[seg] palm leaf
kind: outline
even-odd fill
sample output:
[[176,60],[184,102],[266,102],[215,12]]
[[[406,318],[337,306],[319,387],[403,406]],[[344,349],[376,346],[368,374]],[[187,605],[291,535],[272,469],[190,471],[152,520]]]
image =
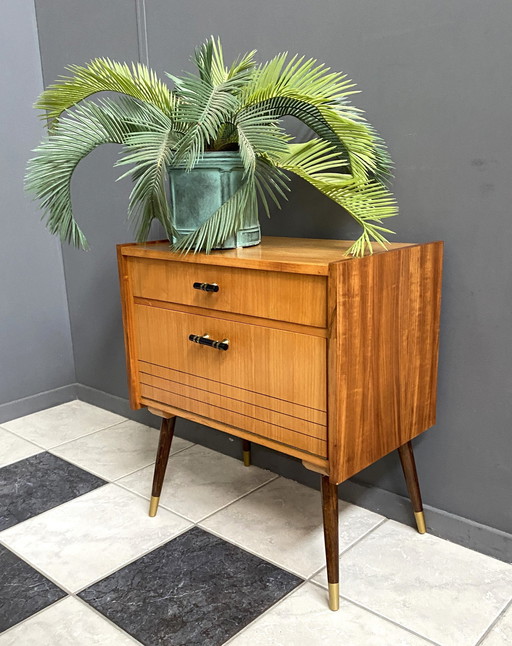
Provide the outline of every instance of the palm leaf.
[[349,165],[351,173],[359,180],[363,181],[377,170],[376,142],[373,133],[365,122],[360,111],[348,104],[347,97],[354,93],[354,85],[346,76],[336,72],[332,73],[323,65],[318,65],[314,59],[305,60],[295,56],[286,64],[286,54],[281,54],[256,70],[253,81],[245,87],[241,98],[242,110],[258,106],[276,117],[292,116],[300,120],[321,138],[329,142],[334,149],[338,151],[340,164]]
[[268,159],[278,158],[288,150],[287,142],[291,139],[279,126],[274,115],[260,108],[260,105],[239,112],[234,119],[234,125],[236,129],[236,135],[245,172],[251,174],[255,172],[258,156],[264,156]]
[[134,177],[135,181],[129,200],[129,215],[136,223],[136,237],[138,241],[144,241],[148,237],[152,221],[156,219],[160,221],[171,240],[175,233],[165,188],[168,170],[173,154],[173,148],[179,140],[176,135],[172,121],[162,122],[158,129],[155,123],[151,124],[151,130],[134,132],[127,135],[124,142],[127,153],[115,165],[132,165],[131,169],[121,177],[130,174]]
[[154,106],[170,116],[176,108],[176,99],[166,85],[156,77],[156,73],[140,63],[133,63],[131,67],[124,63],[114,62],[107,58],[96,58],[85,66],[72,65],[67,68],[74,76],[62,76],[58,82],[49,86],[41,95],[35,105],[39,109],[47,111],[47,117],[51,120],[57,120],[64,111],[91,95],[103,91],[109,91],[123,94]]
[[382,220],[397,215],[397,206],[394,197],[382,183],[372,179],[365,182],[358,181],[351,175],[331,171],[337,167],[336,153],[328,143],[320,140],[314,140],[301,144],[290,144],[288,153],[277,162],[280,167],[301,177],[345,209],[363,229],[363,233],[347,252],[360,257],[367,251],[372,252],[371,239],[385,247],[387,242],[383,233],[394,233],[381,225]]
[[213,87],[206,81],[198,77],[191,76],[183,79],[175,79],[177,83],[177,92],[182,100],[177,110],[176,120],[184,127],[184,135],[176,152],[174,160],[176,164],[183,163],[190,170],[202,155],[208,142],[215,140],[222,124],[231,120],[238,101],[232,91],[238,80],[232,79]]
[[36,155],[28,164],[25,182],[26,188],[38,198],[50,231],[60,236],[62,240],[82,248],[87,248],[87,240],[74,218],[71,203],[71,178],[78,163],[94,149],[104,143],[123,143],[130,132],[139,127],[138,123],[144,119],[145,108],[135,101],[127,99],[120,105],[106,98],[100,105],[90,102],[84,102],[71,114],[61,119],[53,133],[40,144],[35,150]]

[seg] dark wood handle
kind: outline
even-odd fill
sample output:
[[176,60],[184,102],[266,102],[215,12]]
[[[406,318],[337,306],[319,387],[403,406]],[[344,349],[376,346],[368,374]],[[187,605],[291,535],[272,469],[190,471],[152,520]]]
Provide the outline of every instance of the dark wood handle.
[[221,341],[217,341],[209,338],[209,335],[199,335],[189,334],[189,340],[195,343],[211,347],[215,349],[226,351],[229,349],[229,339],[224,339]]
[[194,282],[193,284],[193,288],[199,290],[207,292],[218,292],[220,288],[218,284],[214,283],[208,283]]

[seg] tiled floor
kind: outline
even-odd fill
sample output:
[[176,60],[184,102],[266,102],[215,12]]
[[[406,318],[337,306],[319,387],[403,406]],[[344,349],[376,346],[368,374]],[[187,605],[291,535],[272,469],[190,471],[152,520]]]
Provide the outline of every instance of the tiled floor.
[[73,402],[4,424],[0,428],[0,646],[110,646],[136,644],[154,646],[310,646],[329,644],[356,646],[512,646],[512,566],[414,530],[346,502],[340,505],[341,607],[336,614],[327,609],[321,513],[319,493],[256,467],[244,468],[241,462],[175,437],[158,515],[149,519],[147,512],[158,431],[81,402]]

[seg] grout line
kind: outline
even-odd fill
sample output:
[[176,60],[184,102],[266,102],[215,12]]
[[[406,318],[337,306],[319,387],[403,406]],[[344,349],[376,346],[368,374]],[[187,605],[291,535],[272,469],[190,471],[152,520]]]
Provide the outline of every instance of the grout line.
[[36,612],[21,620],[12,626],[11,626],[5,630],[0,632],[0,640],[5,635],[12,631],[16,628],[43,613],[50,608],[54,606],[63,602],[72,595],[68,595],[64,597],[55,601]]
[[[21,440],[33,446],[37,451],[23,457],[20,457],[12,461],[10,461],[4,464],[0,464],[0,470],[4,468],[15,464],[19,462],[36,456],[47,451],[43,448],[31,441],[21,437],[1,426],[0,425],[0,430],[13,436],[16,440]],[[9,460],[12,458],[8,458]]]
[[[354,547],[389,520],[385,517],[383,520],[379,521],[379,523],[365,532],[363,535],[356,539],[339,553],[340,557],[345,554]],[[322,567],[310,576],[307,580],[309,581],[311,580],[326,568],[325,562]],[[319,585],[324,586],[321,584],[317,584]]]
[[512,598],[505,606],[502,611],[498,613],[497,617],[494,619],[475,644],[475,646],[480,646],[491,632],[498,624],[507,612],[509,608],[512,608]]
[[[353,605],[370,614],[405,631],[418,637],[435,646],[442,646],[442,645],[414,630],[405,626],[374,610],[340,593],[340,599],[349,604]],[[310,580],[306,583],[310,583],[326,592],[326,589],[316,581]]]
[[[5,432],[10,434],[16,438],[17,439],[21,439],[37,448],[42,448],[42,447],[33,441],[22,437],[13,431],[9,429],[8,429],[0,424],[0,429]],[[43,450],[45,450],[44,447]]]
[[77,601],[102,619],[107,623],[117,629],[117,631],[123,634],[123,636],[127,637],[133,641],[133,643],[139,646],[145,646],[129,633],[106,616],[94,607],[81,598],[76,595],[78,594],[71,594],[72,598],[76,599]]
[[[250,490],[234,500],[231,501],[219,508],[203,517],[201,517],[197,520],[188,517],[162,502],[159,502],[159,508],[163,508],[171,513],[175,514],[196,525],[207,519],[241,499],[260,489],[280,477],[274,474],[274,477]],[[115,484],[132,493],[133,493],[147,501],[150,501],[150,495],[143,494],[135,490],[131,489],[121,481],[124,477],[112,482],[109,484]],[[188,447],[179,452],[183,451],[193,447]]]
[[[147,468],[152,465],[155,464],[155,460],[153,458],[152,462],[142,467],[138,467],[132,471],[121,476],[111,481],[113,483],[119,483],[119,480],[132,475]],[[189,446],[187,446],[180,449],[176,450],[169,455],[169,461],[175,456],[179,454],[196,446],[194,443]]]
[[86,433],[70,440],[66,440],[66,441],[53,446],[46,449],[48,451],[52,451],[54,450],[81,439],[104,431],[120,425],[128,421],[132,421],[127,418],[122,420],[101,428]]
[[5,429],[19,437],[34,444],[39,447],[40,447],[45,451],[49,452],[64,445],[82,438],[87,437],[93,434],[113,427],[130,420],[127,418],[119,422],[114,423],[102,428],[93,430],[70,440],[54,445],[50,447],[46,447],[38,443],[33,440],[28,440],[24,437],[15,431],[9,429]]
[[234,540],[222,535],[215,531],[207,527],[203,527],[199,522],[195,525],[200,529],[217,537],[252,555],[256,556],[260,559],[269,563],[301,579],[305,582],[308,580],[306,575],[300,573],[292,570],[288,567],[278,562],[251,549],[246,546],[236,542]]
[[109,481],[104,481],[102,484],[95,488],[78,495],[71,499],[63,502],[33,516],[17,523],[0,531],[0,543],[3,543],[1,538],[3,533],[7,532],[11,529],[16,528],[28,523],[34,519],[39,518],[59,508],[69,504],[76,500],[93,493],[106,486],[113,483],[107,482]]
[[228,641],[222,643],[222,646],[226,646],[231,643],[243,633],[248,630],[251,626],[255,624],[264,616],[268,614],[272,611],[278,606],[299,590],[307,585],[308,581],[303,581],[299,585],[294,588],[264,611],[238,632],[227,640]]
[[109,577],[119,571],[130,565],[169,542],[177,538],[188,531],[192,529],[193,525],[191,523],[190,525],[179,531],[174,534],[168,536],[161,541],[156,543],[131,559],[101,575],[101,576],[88,583],[70,594],[74,595],[78,595],[85,590],[93,586],[97,583]]
[[[128,488],[128,487],[120,482],[112,482],[109,483],[122,489],[142,499],[146,502],[150,502],[150,497]],[[158,508],[162,507],[168,512],[177,516],[186,521],[195,525],[196,523],[191,519],[178,512],[165,507],[161,504],[159,504]]]
[[60,583],[50,575],[43,570],[40,566],[34,564],[25,556],[24,556],[15,549],[3,541],[0,533],[0,545],[1,545],[14,554],[21,560],[27,564],[33,569],[43,576],[57,587],[68,595],[72,595],[73,593],[61,583]]
[[268,485],[276,480],[281,477],[277,474],[273,474],[272,478],[241,495],[237,498],[219,508],[196,521],[197,524],[201,523],[211,518],[211,517],[224,510],[235,503],[259,490]]

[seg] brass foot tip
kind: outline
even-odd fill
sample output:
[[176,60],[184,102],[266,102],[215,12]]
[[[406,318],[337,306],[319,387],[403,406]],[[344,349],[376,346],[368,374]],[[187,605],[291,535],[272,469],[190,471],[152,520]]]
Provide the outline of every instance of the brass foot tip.
[[426,525],[424,513],[423,511],[419,512],[414,512],[418,532],[421,534],[425,534],[427,530]]
[[339,583],[328,583],[329,595],[329,606],[330,610],[335,611],[339,610]]
[[149,512],[149,516],[152,517],[156,516],[157,511],[160,497],[152,496],[151,498]]
[[245,451],[244,449],[243,454],[243,462],[245,467],[251,466],[251,452],[249,451]]

